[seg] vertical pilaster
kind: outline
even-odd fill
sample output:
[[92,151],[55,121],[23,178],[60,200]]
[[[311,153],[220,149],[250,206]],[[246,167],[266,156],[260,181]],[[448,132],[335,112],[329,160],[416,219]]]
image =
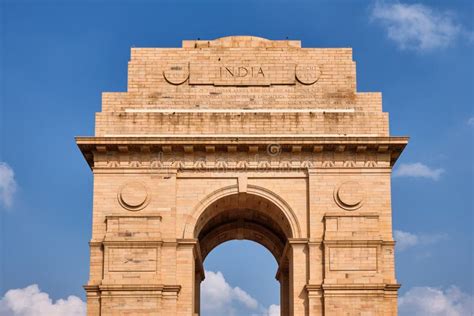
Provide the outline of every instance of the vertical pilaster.
[[291,248],[289,277],[290,283],[290,316],[303,316],[308,315],[308,301],[306,289],[306,285],[308,280],[307,247],[307,239],[290,239],[289,242]]
[[195,262],[194,249],[196,244],[196,240],[179,240],[177,248],[177,281],[181,288],[179,295],[178,310],[178,315],[185,316],[193,315],[195,308],[195,297],[194,293],[195,287]]
[[87,308],[87,315],[90,316],[100,316],[101,312],[100,311],[101,307],[100,300],[100,294],[99,287],[97,286],[84,286],[85,290],[86,290]]
[[290,303],[289,294],[289,269],[287,265],[283,267],[278,268],[280,269],[279,270],[277,278],[280,284],[280,307],[281,315],[284,316],[288,316],[289,314]]
[[89,242],[90,248],[90,270],[89,285],[99,285],[103,277],[103,259],[104,261],[103,247],[101,242]]
[[177,291],[169,291],[165,289],[164,288],[162,296],[161,309],[161,315],[179,315],[177,314],[178,310],[177,308],[178,302],[178,295]]
[[179,284],[177,282],[177,241],[168,241],[163,243],[161,255],[161,265],[160,270],[164,286],[163,289],[162,296],[161,309],[162,315],[177,315],[178,296],[180,289],[175,285]]
[[194,315],[199,315],[200,311],[200,306],[201,292],[200,294],[201,283],[203,279],[203,276],[201,271],[197,271],[196,269],[195,274],[194,293]]
[[322,289],[322,285],[324,276],[323,253],[324,253],[323,249],[322,242],[308,242],[309,256],[309,280],[307,285],[308,299],[309,312],[309,316],[318,316],[322,315],[323,308]]
[[308,245],[309,255],[309,280],[306,288],[308,295],[308,307],[310,316],[318,316],[323,315],[324,305],[322,290],[322,285],[324,278],[324,248],[322,244],[322,240],[324,236],[324,225],[322,219],[324,213],[324,209],[319,203],[320,201],[321,189],[317,186],[322,184],[318,180],[318,170],[314,168],[308,168],[308,219],[309,225],[308,229],[309,235],[309,241]]

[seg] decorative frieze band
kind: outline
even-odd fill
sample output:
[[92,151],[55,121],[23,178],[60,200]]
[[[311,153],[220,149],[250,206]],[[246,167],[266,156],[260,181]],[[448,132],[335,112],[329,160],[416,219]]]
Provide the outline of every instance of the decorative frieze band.
[[178,169],[201,170],[219,170],[237,169],[241,170],[253,169],[257,170],[268,169],[278,169],[282,170],[295,169],[326,168],[390,168],[390,161],[378,161],[374,160],[360,161],[349,160],[343,161],[319,160],[285,160],[277,161],[249,159],[233,161],[219,160],[215,161],[199,160],[190,161],[182,160],[175,160],[165,161],[157,159],[155,160],[121,160],[113,159],[100,160],[94,161],[94,168],[112,168],[157,169]]

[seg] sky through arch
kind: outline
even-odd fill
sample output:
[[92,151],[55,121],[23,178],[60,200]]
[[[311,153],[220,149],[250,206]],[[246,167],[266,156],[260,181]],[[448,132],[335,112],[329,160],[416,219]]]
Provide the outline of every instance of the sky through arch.
[[[273,316],[279,306],[280,285],[275,278],[278,266],[274,256],[263,246],[255,242],[246,240],[233,240],[222,243],[211,251],[203,263],[206,271],[206,278],[201,285],[201,312],[203,316],[236,315],[234,316],[265,315]],[[241,284],[246,284],[245,288],[238,287]]]

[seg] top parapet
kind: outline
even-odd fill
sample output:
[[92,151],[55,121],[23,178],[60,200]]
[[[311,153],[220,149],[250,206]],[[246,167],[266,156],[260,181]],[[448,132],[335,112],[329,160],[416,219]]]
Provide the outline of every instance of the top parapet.
[[[310,90],[326,91],[325,95],[320,95],[319,99],[330,96],[326,93],[333,93],[351,94],[355,93],[355,65],[352,59],[352,50],[348,48],[322,49],[318,48],[302,49],[300,41],[279,40],[275,41],[257,37],[245,36],[232,36],[206,41],[183,41],[183,48],[132,48],[131,60],[129,64],[129,92],[144,91],[160,88],[170,88],[170,86],[193,87],[197,91],[201,86],[205,89],[212,87],[261,87],[282,86],[291,87],[306,86],[306,88],[298,91],[287,91],[287,97],[299,94],[301,100],[301,95]],[[278,92],[267,90],[257,91],[257,97],[248,104],[256,103],[269,92]],[[227,93],[220,93],[220,98],[225,97]]]
[[185,40],[182,48],[132,48],[128,71],[128,92],[114,92],[104,93],[102,111],[96,118],[96,135],[154,135],[166,133],[196,134],[203,133],[211,134],[276,133],[323,135],[367,135],[388,136],[388,114],[382,111],[381,93],[361,93],[356,91],[356,69],[351,48],[301,48],[301,42],[292,40],[272,40],[249,36],[232,36],[211,40]]
[[297,40],[271,40],[260,37],[248,36],[229,36],[211,40],[185,40],[181,43],[183,48],[301,48],[301,41]]
[[171,108],[184,109],[188,108],[215,109],[283,109],[288,108],[319,109],[334,108],[368,112],[381,111],[381,95],[377,93],[356,93],[356,69],[351,48],[301,48],[301,42],[296,40],[270,40],[258,37],[246,36],[230,36],[211,40],[184,40],[182,48],[132,48],[128,74],[128,93],[104,93],[103,111],[120,111],[126,108]]

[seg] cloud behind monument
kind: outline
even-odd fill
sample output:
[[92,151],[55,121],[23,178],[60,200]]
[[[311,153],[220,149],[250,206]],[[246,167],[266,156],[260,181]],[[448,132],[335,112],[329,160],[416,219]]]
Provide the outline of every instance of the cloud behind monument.
[[387,37],[395,43],[400,50],[411,50],[421,52],[425,52],[448,47],[454,44],[463,36],[472,37],[459,22],[455,14],[449,11],[437,10],[427,5],[417,3],[413,4],[407,4],[396,1],[390,2],[380,1],[376,1],[371,11],[371,20],[376,22],[383,26],[387,33]]
[[0,162],[0,204],[8,208],[12,206],[14,195],[17,190],[17,184],[15,179],[15,175],[13,170],[8,164],[4,162]]

